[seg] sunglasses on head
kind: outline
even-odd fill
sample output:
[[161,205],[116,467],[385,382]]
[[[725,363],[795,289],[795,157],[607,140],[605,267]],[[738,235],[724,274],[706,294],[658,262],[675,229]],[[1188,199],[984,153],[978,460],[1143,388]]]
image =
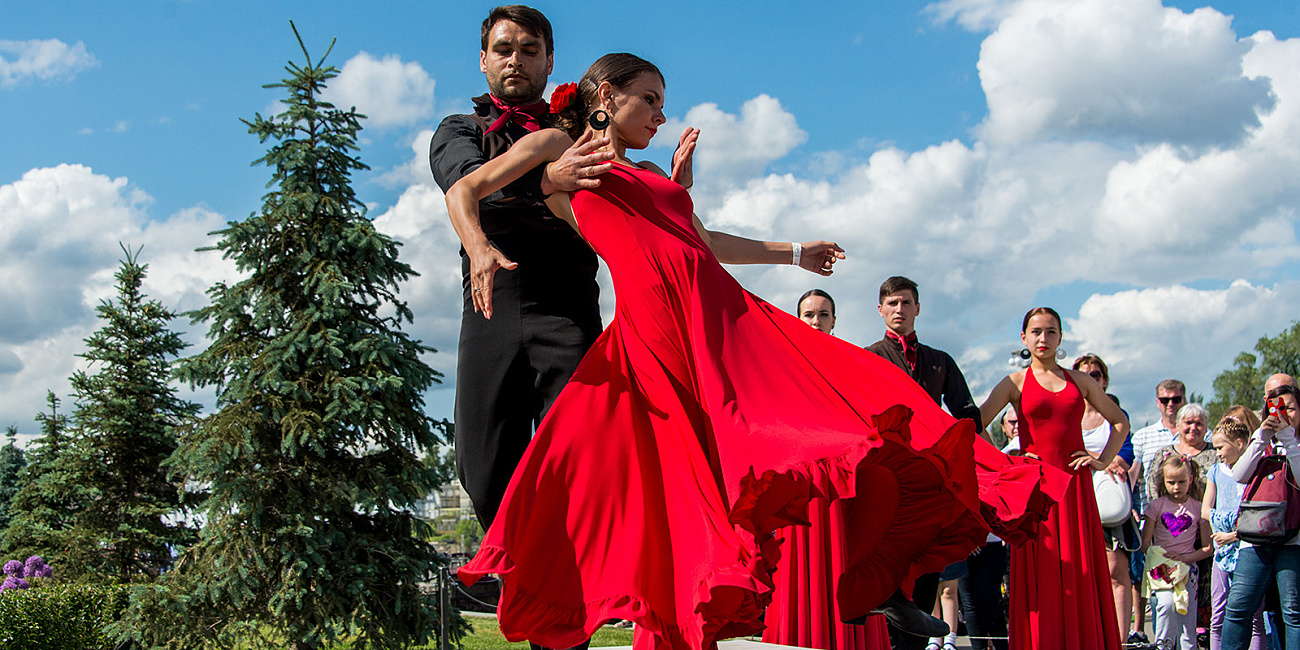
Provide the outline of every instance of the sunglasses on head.
[[1169,397],[1159,397],[1157,398],[1160,403],[1164,405],[1181,403],[1184,400],[1183,396],[1173,396]]

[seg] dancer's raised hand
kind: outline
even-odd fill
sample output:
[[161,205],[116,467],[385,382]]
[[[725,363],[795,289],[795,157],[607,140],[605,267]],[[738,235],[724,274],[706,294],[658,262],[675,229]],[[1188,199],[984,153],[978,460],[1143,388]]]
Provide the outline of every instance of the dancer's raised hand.
[[689,127],[683,131],[673,155],[670,179],[686,189],[690,189],[693,185],[693,155],[700,132],[697,128]]

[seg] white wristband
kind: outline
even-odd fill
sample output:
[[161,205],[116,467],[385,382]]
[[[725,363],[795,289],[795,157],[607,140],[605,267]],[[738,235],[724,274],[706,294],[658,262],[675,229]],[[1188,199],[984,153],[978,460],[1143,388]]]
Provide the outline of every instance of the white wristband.
[[802,252],[802,245],[797,242],[792,242],[792,259],[793,257],[792,265],[798,266],[800,264]]

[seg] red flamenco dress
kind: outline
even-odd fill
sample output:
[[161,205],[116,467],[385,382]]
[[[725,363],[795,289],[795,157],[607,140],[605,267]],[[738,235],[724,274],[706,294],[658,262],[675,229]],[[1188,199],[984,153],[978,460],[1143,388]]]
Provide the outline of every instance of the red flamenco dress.
[[1010,645],[1013,650],[1117,650],[1122,647],[1113,601],[1099,515],[1089,470],[1070,471],[1068,464],[1074,452],[1084,450],[1081,423],[1085,408],[1082,394],[1067,373],[1066,386],[1055,394],[1038,384],[1031,369],[1026,371],[1019,408],[1021,448],[1040,456],[1044,463],[1072,473],[1067,494],[1050,511],[1036,540],[1010,549]]
[[[748,293],[724,270],[692,226],[692,202],[685,190],[653,172],[616,164],[597,190],[577,192],[572,203],[583,235],[608,265],[617,294],[616,314],[545,417],[514,474],[499,512],[474,559],[459,571],[467,583],[494,572],[504,581],[498,616],[505,638],[561,649],[578,645],[610,618],[636,622],[636,647],[705,650],[721,639],[760,633],[780,550],[773,533],[784,526],[808,524],[809,499],[844,500],[845,561],[837,578],[837,615],[842,621],[864,615],[904,584],[964,556],[986,539],[988,506],[977,487],[972,425],[950,418],[907,376],[883,358],[817,331]],[[1027,473],[1009,502],[1044,509],[1051,501]],[[1039,511],[1011,513],[1027,528]]]
[[843,623],[836,612],[836,577],[843,573],[847,563],[844,512],[847,499],[831,502],[821,497],[810,499],[808,511],[809,526],[786,526],[775,533],[782,549],[780,561],[773,575],[774,587],[771,604],[766,608],[763,641],[771,644],[828,650],[889,650],[890,644],[885,618],[878,615],[869,616],[862,625]]
[[[845,572],[847,545],[852,541],[845,533],[844,517],[849,499],[830,502],[823,498],[812,498],[809,503],[809,526],[787,526],[775,532],[781,545],[781,558],[773,576],[774,586],[772,601],[766,611],[763,642],[824,650],[887,650],[891,647],[886,622],[882,616],[869,616],[863,626],[841,623],[835,609],[837,588],[834,578]],[[1060,499],[1068,488],[1069,476],[1063,472],[1050,469],[1045,473],[1038,463],[1021,458],[1010,459],[980,438],[976,438],[975,461],[984,520],[1005,540],[1014,544],[1022,543],[1036,532],[1031,512],[1044,517],[1049,506],[1042,496],[1051,493]],[[1024,486],[1042,482],[1041,491],[1024,490]]]

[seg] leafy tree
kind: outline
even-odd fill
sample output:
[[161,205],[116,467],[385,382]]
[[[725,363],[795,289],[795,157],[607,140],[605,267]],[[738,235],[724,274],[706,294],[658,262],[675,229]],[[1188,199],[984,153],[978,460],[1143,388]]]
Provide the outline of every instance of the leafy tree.
[[5,432],[9,442],[0,449],[0,533],[7,529],[11,520],[9,505],[18,491],[20,484],[20,475],[26,464],[25,456],[22,450],[16,446],[16,439],[18,431],[16,426],[10,425]]
[[413,315],[397,297],[398,284],[415,273],[397,258],[398,244],[373,228],[350,184],[350,173],[367,168],[353,154],[362,115],[336,108],[319,98],[324,85],[338,71],[312,59],[299,38],[306,65],[287,64],[288,78],[266,87],[286,89],[285,112],[244,122],[261,141],[275,141],[260,163],[273,169],[262,209],[242,222],[230,222],[215,247],[246,276],[232,286],[220,282],[208,291],[212,304],[193,313],[194,321],[210,323],[208,349],[177,364],[178,376],[196,386],[215,386],[218,409],[184,431],[175,459],[188,478],[210,490],[201,508],[206,520],[198,542],[185,553],[169,579],[187,612],[181,645],[229,642],[237,636],[267,647],[316,648],[346,634],[360,647],[395,648],[427,640],[436,631],[436,606],[419,588],[443,560],[423,538],[428,528],[413,513],[415,503],[436,487],[436,474],[421,459],[437,444],[436,425],[424,414],[422,392],[441,376],[419,358],[430,350],[399,330]]
[[[20,474],[20,487],[9,504],[10,523],[4,534],[4,551],[9,557],[39,555],[48,558],[62,556],[66,548],[59,535],[71,526],[73,516],[82,498],[80,487],[68,479],[68,466],[72,452],[72,441],[68,433],[69,424],[67,416],[59,413],[60,400],[52,391],[47,393],[47,412],[36,415],[36,420],[41,424],[42,434],[28,446],[24,454],[27,464]],[[61,576],[78,573],[75,563],[68,563],[67,571],[60,567]]]
[[[454,448],[451,444],[433,450],[425,456],[423,462],[433,473],[431,478],[440,487],[452,482],[458,480]],[[453,434],[455,425],[444,419],[439,425],[446,433],[449,438]]]
[[142,574],[156,575],[172,564],[172,549],[193,542],[195,531],[175,520],[186,496],[164,463],[178,446],[174,428],[197,414],[199,405],[179,399],[170,383],[171,361],[188,346],[168,325],[176,316],[158,301],[150,300],[140,291],[148,269],[138,261],[138,254],[123,248],[125,256],[116,275],[116,301],[103,301],[96,310],[104,326],[86,339],[87,351],[79,356],[89,360],[93,374],[78,370],[70,379],[77,403],[73,418],[75,429],[73,452],[66,458],[67,479],[83,489],[84,498],[66,533],[67,544],[88,569],[126,581]]
[[483,528],[477,518],[473,517],[467,517],[458,521],[455,527],[455,532],[456,538],[462,549],[477,549],[484,534]]
[[1264,383],[1271,374],[1284,373],[1300,377],[1300,322],[1293,322],[1291,326],[1273,338],[1261,337],[1254,347],[1259,356],[1243,351],[1234,359],[1233,368],[1223,371],[1214,379],[1213,386],[1215,398],[1208,405],[1212,426],[1231,405],[1240,404],[1255,408],[1262,406]]

